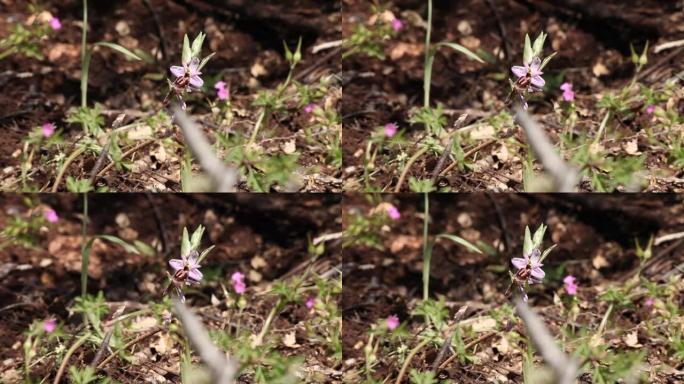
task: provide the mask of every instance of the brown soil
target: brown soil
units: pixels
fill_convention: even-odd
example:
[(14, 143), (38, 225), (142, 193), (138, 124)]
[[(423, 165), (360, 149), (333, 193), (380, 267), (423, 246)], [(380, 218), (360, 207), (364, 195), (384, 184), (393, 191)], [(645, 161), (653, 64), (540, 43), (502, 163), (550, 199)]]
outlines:
[[(181, 230), (185, 225), (192, 231), (199, 223), (206, 226), (203, 248), (211, 244), (217, 246), (203, 263), (204, 276), (215, 276), (187, 295), (188, 301), (210, 326), (220, 326), (224, 310), (209, 299), (213, 296), (222, 297), (221, 283), (226, 285), (234, 271), (242, 271), (247, 277), (249, 308), (244, 326), (255, 326), (255, 334), (275, 303), (272, 298), (258, 293), (274, 281), (291, 277), (301, 272), (302, 264), (309, 262), (308, 238), (341, 231), (339, 195), (291, 195), (287, 196), (231, 195), (182, 195), (98, 194), (89, 196), (89, 235), (106, 234), (142, 241), (158, 249), (157, 257), (130, 254), (109, 243), (96, 243), (90, 258), (88, 291), (92, 293), (103, 291), (107, 302), (113, 310), (126, 300), (130, 309), (158, 301), (166, 281), (167, 259), (178, 257)], [(3, 363), (3, 370), (15, 369), (22, 373), (24, 333), (32, 322), (55, 316), (70, 332), (78, 328), (82, 321), (66, 312), (80, 293), (80, 264), (82, 195), (36, 195), (31, 198), (53, 207), (60, 217), (59, 224), (50, 226), (40, 233), (35, 250), (13, 246), (1, 251), (0, 309), (3, 319), (0, 329), (0, 359)], [(333, 367), (325, 349), (319, 343), (308, 343), (305, 335), (298, 335), (300, 348), (282, 353), (303, 357), (305, 366)], [(0, 198), (0, 227), (5, 227), (12, 215), (25, 213), (24, 196), (4, 193)], [(307, 311), (291, 306), (275, 319), (274, 330), (295, 329), (312, 315)], [(137, 382), (136, 372), (146, 372), (145, 363), (139, 366), (118, 362), (116, 358), (105, 371), (120, 382)], [(315, 263), (314, 270), (321, 273), (341, 264), (341, 252), (338, 242), (327, 242), (326, 251)], [(154, 357), (158, 366), (168, 367), (178, 363), (176, 353)], [(49, 364), (42, 367), (43, 373), (53, 379), (56, 371), (53, 359), (48, 359)], [(130, 224), (122, 228), (115, 219), (124, 214)], [(177, 371), (166, 376), (170, 382), (180, 382)], [(261, 257), (266, 263), (253, 266), (254, 257)], [(79, 361), (93, 359), (88, 351)], [(157, 355), (154, 351), (146, 351), (146, 356)], [(259, 275), (258, 280), (253, 280), (252, 273)]]
[[(545, 69), (546, 83), (561, 75), (574, 86), (580, 118), (575, 129), (579, 132), (594, 132), (603, 116), (595, 104), (601, 94), (616, 91), (628, 84), (634, 74), (634, 66), (630, 59), (630, 43), (640, 50), (649, 41), (649, 63), (638, 79), (647, 86), (656, 86), (684, 69), (681, 59), (684, 50), (678, 49), (653, 53), (652, 48), (658, 44), (681, 39), (684, 33), (681, 28), (684, 10), (673, 3), (657, 1), (609, 1), (598, 3), (588, 1), (470, 0), (458, 1), (434, 0), (432, 43), (447, 41), (462, 44), (475, 52), (502, 53), (496, 61), (480, 64), (448, 49), (437, 55), (432, 71), (431, 106), (442, 104), (448, 117), (448, 130), (462, 112), (470, 115), (467, 123), (485, 121), (512, 106), (505, 103), (510, 90), (506, 77), (510, 76), (510, 67), (522, 60), (522, 43), (526, 32), (534, 38), (540, 30), (549, 33), (545, 53), (559, 52)], [(343, 96), (342, 115), (344, 119), (344, 160), (348, 190), (361, 190), (365, 142), (375, 128), (394, 121), (409, 139), (404, 151), (410, 156), (417, 150), (415, 144), (423, 136), (424, 126), (409, 123), (410, 109), (423, 106), (423, 62), (425, 31), (415, 20), (416, 14), (426, 20), (426, 1), (401, 0), (394, 2), (389, 9), (403, 21), (404, 27), (396, 37), (385, 43), (385, 61), (356, 54), (342, 61), (347, 78)], [(518, 126), (508, 124), (509, 134), (499, 133), (498, 142), (474, 153), (469, 160), (479, 165), (476, 171), (453, 171), (438, 180), (439, 187), (461, 192), (488, 190), (514, 192), (523, 190), (521, 160), (527, 156), (526, 139)], [(645, 165), (654, 177), (647, 189), (651, 191), (682, 191), (682, 170), (667, 166), (667, 153), (652, 149), (639, 137), (639, 149), (646, 154)], [(556, 143), (562, 126), (553, 112), (562, 92), (555, 88), (533, 99), (530, 109)], [(366, 23), (372, 15), (368, 2), (359, 0), (343, 0), (343, 35), (350, 36), (356, 23)], [(643, 131), (649, 120), (639, 111), (633, 119), (620, 118), (610, 129), (620, 132), (618, 142), (606, 144), (611, 153), (622, 151), (619, 144)], [(384, 191), (395, 189), (401, 169), (384, 163), (377, 164), (371, 186)], [(438, 159), (432, 155), (419, 159), (407, 175), (429, 180)], [(505, 138), (511, 134), (524, 146), (510, 148), (512, 159), (501, 159), (500, 151)], [(592, 73), (599, 62), (608, 72), (599, 76)], [(481, 142), (467, 142), (465, 151), (476, 147)], [(680, 102), (674, 107), (680, 114), (684, 112), (684, 104)], [(635, 104), (634, 110), (640, 111), (645, 106)], [(404, 182), (401, 191), (408, 191), (408, 183)]]
[[(577, 278), (582, 313), (587, 316), (579, 324), (595, 323), (606, 311), (607, 303), (593, 299), (608, 285), (623, 283), (635, 274), (638, 263), (635, 240), (644, 246), (650, 237), (684, 231), (682, 197), (676, 196), (640, 195), (636, 196), (556, 195), (517, 195), (454, 194), (430, 196), (430, 234), (447, 233), (458, 235), (474, 243), (479, 241), (500, 248), (496, 255), (476, 254), (447, 241), (435, 247), (431, 267), (430, 296), (445, 298), (451, 318), (462, 305), (470, 306), (465, 318), (479, 315), (508, 301), (504, 294), (511, 281), (506, 271), (511, 258), (521, 254), (524, 229), (527, 224), (533, 231), (541, 222), (549, 225), (544, 243), (545, 247), (558, 244), (543, 264), (548, 276), (544, 284), (535, 287), (530, 295), (530, 304), (551, 328), (552, 332), (558, 332), (565, 318), (554, 304), (554, 294), (562, 295), (562, 277), (569, 273)], [(416, 335), (424, 325), (421, 316), (412, 316), (410, 311), (422, 297), (422, 258), (423, 196), (399, 194), (382, 198), (399, 208), (402, 216), (382, 237), (382, 250), (352, 244), (344, 250), (345, 270), (342, 302), (344, 334), (343, 339), (345, 359), (355, 362), (348, 369), (360, 369), (365, 361), (363, 351), (371, 325), (394, 313), (407, 323), (409, 335)], [(507, 371), (510, 382), (522, 383), (521, 373), (514, 368), (521, 360), (520, 354), (502, 354), (496, 351), (497, 340), (490, 338), (472, 347), (482, 360), (479, 364), (459, 364), (457, 360), (446, 368), (447, 376), (462, 383), (478, 383)], [(653, 255), (642, 275), (653, 281), (666, 282), (668, 273), (684, 262), (683, 241), (674, 241), (653, 247)], [(681, 368), (681, 363), (667, 357), (666, 347), (662, 343), (645, 345), (647, 361), (654, 365), (665, 364)], [(374, 378), (394, 382), (399, 369), (396, 358), (381, 354)], [(649, 314), (639, 310), (622, 310), (610, 321), (627, 330), (648, 318)], [(346, 195), (343, 209), (344, 215), (368, 212), (372, 207), (369, 197)], [(428, 347), (414, 359), (411, 368), (428, 371), (438, 351)], [(676, 383), (676, 374), (657, 374), (655, 383)], [(418, 342), (409, 338), (409, 350)]]
[[(182, 37), (187, 32), (192, 38), (200, 30), (208, 34), (202, 53), (217, 52), (203, 71), (204, 80), (220, 78), (230, 86), (232, 106), (239, 115), (230, 130), (250, 132), (259, 111), (251, 105), (257, 91), (272, 88), (284, 81), (289, 69), (284, 57), (283, 42), (294, 48), (302, 37), (302, 58), (294, 77), (304, 84), (312, 84), (338, 70), (339, 61), (330, 49), (312, 54), (312, 47), (321, 43), (339, 39), (339, 4), (333, 1), (295, 0), (285, 7), (281, 1), (263, 0), (259, 6), (246, 7), (243, 1), (234, 1), (224, 4), (202, 0), (149, 1), (154, 13), (140, 0), (90, 2), (88, 42), (106, 41), (120, 44), (130, 49), (138, 48), (157, 57), (152, 64), (128, 60), (121, 55), (105, 48), (97, 48), (91, 62), (88, 95), (88, 105), (103, 104), (106, 130), (120, 113), (126, 114), (125, 124), (153, 115), (163, 108), (162, 103), (168, 89), (165, 78), (170, 65), (179, 65)], [(64, 122), (68, 108), (80, 105), (80, 54), (82, 1), (66, 0), (45, 6), (47, 10), (61, 19), (62, 29), (43, 46), (44, 61), (13, 55), (0, 61), (0, 85), (4, 89), (0, 98), (0, 128), (4, 131), (0, 143), (0, 164), (7, 176), (18, 176), (21, 156), (22, 140), (30, 130), (48, 121), (55, 122), (69, 144), (81, 136), (81, 126)], [(111, 170), (97, 186), (107, 186), (109, 191), (138, 191), (143, 190), (180, 191), (178, 159), (182, 157), (184, 138), (179, 134), (171, 137), (181, 145), (166, 163), (157, 159), (156, 145), (150, 145), (135, 153), (132, 160), (146, 164), (136, 173)], [(283, 137), (290, 137), (310, 124), (309, 117), (292, 106), (287, 116), (275, 116), (269, 123), (266, 149), (278, 151)], [(326, 154), (304, 149), (298, 163), (321, 176), (305, 187), (312, 193), (338, 190), (333, 181), (339, 170), (325, 164)], [(207, 89), (205, 93), (190, 97), (188, 105), (193, 116), (209, 131), (218, 129), (205, 105), (216, 99), (215, 89)], [(3, 1), (0, 5), (0, 36), (6, 36), (16, 21), (27, 19), (26, 2)], [(87, 156), (71, 165), (65, 177), (87, 178), (97, 159)], [(35, 184), (45, 189), (54, 181), (56, 171), (50, 166), (40, 165), (33, 177)], [(250, 72), (255, 64), (264, 69), (256, 76)], [(306, 142), (298, 136), (297, 148), (307, 148)], [(154, 138), (168, 137), (168, 132), (154, 132)], [(74, 148), (66, 145), (67, 157)], [(160, 35), (155, 19), (159, 19)], [(249, 11), (258, 8), (261, 12)]]

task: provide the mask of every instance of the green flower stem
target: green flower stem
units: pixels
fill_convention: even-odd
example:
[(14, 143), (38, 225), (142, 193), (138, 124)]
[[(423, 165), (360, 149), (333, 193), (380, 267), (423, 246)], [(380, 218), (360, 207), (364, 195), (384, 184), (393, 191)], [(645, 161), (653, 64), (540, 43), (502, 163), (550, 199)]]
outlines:
[(83, 0), (83, 14), (82, 37), (81, 56), (82, 62), (81, 67), (82, 71), (81, 88), (81, 107), (85, 108), (87, 105), (87, 74), (88, 68), (89, 54), (87, 51), (88, 8), (88, 4), (87, 0)]
[(430, 92), (431, 72), (427, 69), (430, 65), (431, 47), (431, 37), (432, 15), (432, 9), (433, 7), (432, 0), (428, 0), (428, 15), (426, 35), (425, 46), (424, 74), (424, 108), (428, 108), (430, 103)]
[(85, 343), (90, 336), (91, 336), (89, 332), (87, 332), (77, 340), (69, 349), (64, 356), (63, 360), (55, 377), (53, 384), (58, 384), (63, 374), (67, 364), (71, 356), (79, 347)]

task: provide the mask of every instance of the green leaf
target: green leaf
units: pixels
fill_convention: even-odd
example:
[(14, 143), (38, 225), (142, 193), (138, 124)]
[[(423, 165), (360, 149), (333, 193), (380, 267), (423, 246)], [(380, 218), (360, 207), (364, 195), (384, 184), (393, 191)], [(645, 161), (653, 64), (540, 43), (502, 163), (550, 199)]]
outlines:
[(543, 240), (543, 237), (547, 228), (544, 224), (540, 224), (533, 237), (532, 244), (533, 242), (533, 247), (535, 247), (540, 248), (542, 244)]
[(465, 47), (459, 44), (446, 42), (442, 42), (437, 44), (436, 43), (436, 47), (443, 46), (450, 48), (465, 55), (469, 58), (473, 60), (477, 61), (481, 63), (485, 62), (477, 55)]
[(142, 254), (149, 257), (153, 257), (157, 254), (156, 253), (155, 249), (146, 243), (139, 240), (134, 240), (133, 243), (137, 250)]
[(523, 249), (523, 255), (527, 255), (532, 250), (534, 246), (532, 240), (531, 234), (528, 226), (526, 226), (525, 231)]
[(184, 227), (183, 229), (181, 247), (181, 255), (184, 256), (188, 255), (188, 254), (191, 249), (191, 244), (190, 242), (188, 233), (187, 228)]
[(540, 260), (541, 263), (548, 255), (557, 245), (558, 244), (555, 244), (545, 250), (542, 254)]
[(535, 56), (540, 57), (543, 50), (543, 45), (545, 41), (547, 35), (543, 32), (540, 32), (539, 36), (536, 39), (533, 45), (532, 52), (533, 50), (533, 57)]
[(192, 44), (191, 53), (191, 58), (194, 57), (200, 57), (201, 52), (203, 43), (206, 36), (204, 33), (200, 32), (194, 40)]
[(542, 70), (548, 63), (557, 53), (558, 52), (555, 52), (545, 58), (541, 64), (540, 66), (540, 70)]
[(210, 251), (214, 249), (216, 247), (213, 245), (203, 251), (200, 255), (197, 262), (199, 263), (208, 255)]
[(86, 244), (83, 248), (81, 257), (82, 261), (81, 278), (81, 282), (82, 296), (85, 297), (87, 289), (88, 269), (90, 253), (94, 239), (95, 238), (91, 238)]
[(182, 63), (185, 64), (189, 63), (191, 59), (192, 54), (192, 50), (191, 50), (188, 36), (185, 33), (184, 37), (182, 53)]
[(441, 234), (436, 237), (439, 238), (444, 238), (451, 241), (463, 246), (472, 251), (478, 253), (482, 253), (482, 251), (477, 247), (471, 243), (464, 239), (458, 236), (449, 234)]
[(202, 69), (208, 62), (216, 53), (214, 52), (202, 59), (198, 68), (198, 71)]
[(529, 36), (530, 35), (526, 34), (525, 39), (524, 45), (523, 60), (524, 64), (526, 65), (530, 63), (533, 57), (533, 51)]
[(143, 60), (139, 56), (134, 53), (126, 48), (120, 45), (112, 43), (106, 42), (99, 42), (94, 44), (97, 45), (107, 47), (120, 53), (131, 59), (136, 60)]
[(202, 237), (205, 230), (205, 226), (199, 225), (193, 233), (191, 237), (190, 246), (190, 250), (196, 250), (199, 246), (201, 242)]
[(96, 237), (102, 239), (121, 246), (127, 252), (136, 254), (140, 254), (139, 250), (133, 245), (115, 236), (107, 235), (99, 235)]

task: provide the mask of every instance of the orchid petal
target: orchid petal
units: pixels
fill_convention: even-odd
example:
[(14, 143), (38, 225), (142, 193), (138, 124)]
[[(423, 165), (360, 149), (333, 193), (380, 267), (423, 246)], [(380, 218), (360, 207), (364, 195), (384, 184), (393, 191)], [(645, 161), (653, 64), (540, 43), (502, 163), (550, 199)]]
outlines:
[(511, 69), (514, 74), (518, 77), (522, 77), (526, 75), (528, 71), (526, 67), (518, 66), (513, 66)]
[(526, 267), (528, 263), (528, 260), (521, 258), (513, 258), (511, 261), (514, 266), (518, 269), (522, 269)]
[(532, 276), (540, 280), (544, 278), (545, 274), (545, 272), (539, 267), (535, 267), (537, 268), (532, 268), (531, 273)]
[(203, 80), (197, 75), (195, 75), (190, 77), (190, 84), (196, 88), (201, 88), (203, 84)]
[(170, 69), (171, 73), (177, 77), (180, 77), (184, 75), (185, 73), (185, 68), (178, 66), (171, 66)]
[(169, 264), (173, 269), (177, 271), (184, 268), (185, 262), (184, 264), (183, 260), (177, 259), (171, 259), (170, 261), (169, 259)]
[(190, 269), (189, 272), (188, 277), (198, 282), (203, 278), (203, 274), (201, 273), (199, 269), (193, 268), (195, 269)]
[(537, 76), (533, 76), (531, 79), (531, 84), (538, 88), (542, 88), (545, 84), (545, 80), (540, 76), (538, 74)]

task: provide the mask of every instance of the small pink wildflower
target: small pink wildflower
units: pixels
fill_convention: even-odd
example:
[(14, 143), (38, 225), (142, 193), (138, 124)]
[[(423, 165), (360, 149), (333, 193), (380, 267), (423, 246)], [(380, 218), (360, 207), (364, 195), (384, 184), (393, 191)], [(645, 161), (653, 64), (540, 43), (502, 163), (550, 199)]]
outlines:
[(217, 95), (220, 100), (226, 100), (229, 98), (230, 94), (229, 89), (226, 88), (226, 83), (223, 81), (219, 81), (214, 86), (217, 91)]
[(60, 21), (57, 17), (53, 17), (49, 20), (49, 24), (50, 26), (53, 30), (57, 30), (61, 29), (62, 26)]
[(389, 217), (393, 220), (399, 220), (401, 217), (401, 215), (398, 209), (394, 206), (390, 204), (388, 204), (387, 209), (387, 213)]
[(305, 303), (305, 305), (308, 309), (312, 309), (314, 306), (316, 301), (314, 296), (310, 296)]
[(562, 96), (565, 101), (569, 102), (574, 101), (575, 95), (575, 94), (572, 89), (572, 84), (568, 82), (564, 82), (560, 87), (560, 88), (563, 92)]
[(399, 317), (395, 315), (391, 315), (387, 317), (386, 322), (387, 328), (391, 331), (395, 330), (400, 324)]
[(651, 297), (650, 297), (646, 299), (645, 303), (644, 303), (646, 307), (652, 307), (654, 303), (654, 299)]
[(386, 137), (391, 138), (397, 133), (397, 129), (398, 129), (397, 125), (394, 123), (389, 123), (384, 126), (384, 133)]
[(650, 115), (652, 115), (654, 113), (655, 109), (655, 105), (649, 105), (646, 109), (646, 113)]
[(48, 138), (53, 135), (56, 128), (56, 127), (53, 123), (47, 122), (42, 125), (42, 133), (45, 138)]
[(392, 27), (395, 32), (396, 32), (400, 31), (403, 27), (403, 22), (399, 19), (395, 17), (395, 18), (392, 19), (391, 24)]
[(243, 274), (239, 272), (236, 272), (232, 274), (231, 279), (235, 292), (239, 294), (243, 294), (246, 290), (246, 285), (244, 281), (244, 274)]
[(570, 295), (576, 295), (577, 293), (578, 286), (576, 284), (576, 280), (574, 276), (570, 275), (567, 275), (563, 280), (565, 286), (566, 292)]
[(48, 333), (53, 333), (56, 328), (56, 320), (54, 319), (47, 319), (49, 320), (45, 320), (43, 326), (45, 332)]
[(58, 222), (59, 218), (57, 214), (53, 209), (49, 208), (47, 208), (44, 212), (44, 216), (47, 221), (51, 223), (55, 223)]
[(304, 108), (304, 112), (308, 114), (312, 113), (315, 109), (318, 106), (314, 103), (308, 103)]

